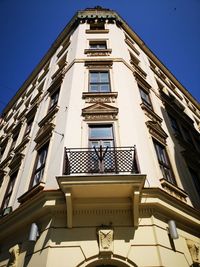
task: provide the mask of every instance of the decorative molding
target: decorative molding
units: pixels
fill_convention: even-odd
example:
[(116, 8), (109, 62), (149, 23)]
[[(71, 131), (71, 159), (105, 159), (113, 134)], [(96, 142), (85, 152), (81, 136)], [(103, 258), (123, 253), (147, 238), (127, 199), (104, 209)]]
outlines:
[(187, 199), (188, 195), (185, 191), (170, 183), (165, 179), (163, 177), (161, 180), (160, 178), (161, 185), (165, 191), (169, 193), (171, 195), (184, 202), (187, 202), (186, 197)]
[(26, 144), (30, 141), (30, 137), (31, 136), (28, 135), (24, 136), (22, 141), (21, 141), (19, 145), (17, 145), (17, 146), (14, 150), (15, 153), (19, 153), (23, 151), (26, 146)]
[(18, 265), (18, 260), (20, 253), (20, 248), (18, 244), (15, 245), (9, 249), (10, 257), (9, 262), (7, 266), (12, 267), (17, 267)]
[(17, 170), (18, 170), (22, 160), (23, 159), (25, 155), (21, 153), (17, 153), (17, 155), (16, 153), (9, 164), (10, 171), (10, 175), (13, 173)]
[(130, 60), (130, 62), (135, 71), (134, 70), (134, 75), (140, 75), (142, 79), (143, 77), (145, 79), (147, 75), (146, 72), (143, 71), (141, 67), (139, 67), (136, 63), (135, 64), (133, 60)]
[(160, 124), (156, 121), (147, 121), (146, 124), (149, 129), (150, 134), (159, 141), (165, 145), (166, 145), (166, 140), (168, 136), (162, 128)]
[(85, 33), (86, 32), (88, 34), (102, 34), (109, 33), (109, 29), (100, 29), (94, 30), (86, 29)]
[(50, 138), (52, 134), (52, 130), (54, 129), (55, 125), (51, 122), (49, 123), (47, 125), (47, 123), (42, 126), (38, 131), (36, 136), (34, 140), (40, 147), (41, 143), (43, 144), (46, 143), (49, 138), (50, 140)]
[(50, 123), (50, 121), (52, 121), (55, 117), (55, 115), (59, 109), (59, 107), (55, 105), (52, 109), (48, 110), (48, 112), (46, 116), (38, 123), (39, 127), (41, 127), (48, 123)]
[(138, 55), (140, 55), (140, 52), (135, 48), (134, 44), (132, 44), (130, 40), (126, 37), (125, 41), (128, 46)]
[(36, 185), (22, 195), (18, 198), (18, 202), (21, 204), (32, 198), (34, 196), (39, 192), (43, 190), (45, 186), (45, 183), (44, 182), (40, 182), (40, 183)]
[(109, 56), (111, 54), (112, 50), (113, 49), (86, 49), (85, 48), (84, 53), (88, 55), (86, 56)]
[(151, 109), (146, 105), (143, 103), (140, 104), (141, 107), (144, 111), (146, 116), (148, 116), (151, 120), (156, 122), (160, 124), (162, 124), (160, 123), (164, 120), (159, 116)]
[(99, 60), (95, 59), (93, 60), (89, 59), (91, 60), (85, 60), (85, 66), (90, 69), (98, 69), (103, 68), (103, 69), (107, 68), (111, 68), (113, 64), (113, 61), (111, 60)]
[(115, 103), (115, 99), (117, 98), (118, 94), (117, 92), (112, 92), (100, 93), (84, 92), (83, 91), (82, 98), (85, 99), (86, 104), (87, 103)]
[(149, 91), (149, 89), (152, 88), (150, 84), (139, 74), (136, 72), (134, 72), (134, 74), (135, 78), (139, 85), (141, 85), (141, 87), (147, 91), (148, 93)]
[(118, 108), (102, 103), (97, 103), (95, 104), (90, 106), (83, 109), (82, 110), (82, 116), (85, 117), (85, 120), (115, 120), (118, 113)]
[(108, 254), (112, 254), (113, 252), (113, 250), (114, 232), (112, 228), (105, 227), (107, 228), (101, 228), (97, 229), (98, 240), (99, 248), (99, 253)]
[(186, 242), (191, 256), (193, 263), (198, 263), (200, 264), (199, 256), (200, 248), (200, 244), (197, 243), (192, 240), (186, 239)]

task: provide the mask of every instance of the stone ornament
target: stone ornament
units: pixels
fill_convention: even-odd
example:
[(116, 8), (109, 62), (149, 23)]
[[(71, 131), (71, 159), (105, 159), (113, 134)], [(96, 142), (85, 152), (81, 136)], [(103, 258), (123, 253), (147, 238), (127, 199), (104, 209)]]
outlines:
[(10, 257), (8, 265), (8, 267), (17, 267), (18, 265), (18, 260), (20, 253), (20, 249), (18, 244), (17, 244), (9, 249)]
[(112, 253), (113, 251), (113, 237), (114, 233), (113, 229), (99, 229), (98, 232), (99, 248), (100, 253)]
[(194, 263), (200, 263), (199, 257), (200, 245), (191, 240), (187, 239), (186, 241), (188, 248), (190, 252), (191, 257)]

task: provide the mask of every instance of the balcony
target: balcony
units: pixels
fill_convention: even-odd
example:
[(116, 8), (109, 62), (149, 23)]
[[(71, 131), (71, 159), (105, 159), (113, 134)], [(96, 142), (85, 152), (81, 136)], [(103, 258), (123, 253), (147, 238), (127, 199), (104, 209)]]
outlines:
[(101, 146), (97, 148), (66, 148), (65, 153), (64, 175), (81, 174), (110, 174), (108, 173), (114, 174), (129, 173), (134, 174), (139, 173), (139, 168), (137, 160), (136, 147), (103, 147)]

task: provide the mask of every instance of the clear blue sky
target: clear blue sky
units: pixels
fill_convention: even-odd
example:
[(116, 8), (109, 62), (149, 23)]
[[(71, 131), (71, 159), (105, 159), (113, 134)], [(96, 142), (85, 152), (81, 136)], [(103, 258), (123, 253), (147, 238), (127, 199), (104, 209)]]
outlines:
[(98, 0), (17, 0), (0, 0), (0, 34), (1, 38), (0, 47), (0, 112), (13, 96), (46, 52), (55, 39), (77, 10), (98, 5), (117, 11), (121, 16), (142, 39), (147, 45), (176, 77), (199, 102), (200, 100), (199, 80), (200, 70), (200, 0)]

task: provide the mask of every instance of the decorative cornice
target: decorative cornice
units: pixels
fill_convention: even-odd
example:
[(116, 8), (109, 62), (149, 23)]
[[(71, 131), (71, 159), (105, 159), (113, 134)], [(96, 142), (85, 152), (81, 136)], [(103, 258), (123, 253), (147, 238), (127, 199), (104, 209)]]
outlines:
[(90, 60), (92, 59), (88, 60), (86, 58), (85, 62), (85, 66), (89, 68), (104, 68), (108, 67), (106, 68), (111, 68), (113, 64), (113, 61), (111, 60), (96, 60), (98, 59)]
[(164, 120), (159, 116), (151, 109), (146, 105), (143, 103), (140, 104), (141, 107), (144, 111), (146, 116), (148, 116), (151, 120), (156, 122), (160, 124), (162, 124), (160, 123)]
[(166, 140), (168, 136), (157, 121), (147, 121), (146, 124), (149, 129), (150, 134), (159, 141), (165, 145), (166, 145)]
[(39, 129), (35, 138), (34, 140), (40, 147), (41, 142), (42, 143), (48, 142), (46, 141), (49, 140), (52, 134), (52, 130), (54, 129), (55, 125), (51, 122), (47, 124), (45, 124)]
[(100, 93), (84, 92), (82, 94), (82, 98), (85, 99), (86, 104), (87, 103), (115, 103), (115, 99), (117, 98), (118, 94), (117, 92), (112, 92)]
[(188, 195), (183, 189), (181, 189), (178, 187), (168, 182), (166, 179), (162, 178), (161, 180), (160, 178), (161, 185), (166, 192), (184, 202), (188, 201), (185, 199), (189, 196)]
[(118, 113), (118, 108), (111, 106), (107, 104), (100, 103), (96, 103), (96, 104), (90, 106), (83, 109), (82, 110), (82, 116), (86, 117), (85, 118), (85, 120), (112, 120), (116, 119), (116, 117)]
[(58, 112), (59, 108), (59, 107), (55, 105), (55, 106), (52, 107), (52, 109), (48, 110), (48, 112), (46, 116), (38, 123), (39, 127), (41, 127), (48, 123), (49, 123), (55, 118), (55, 114)]
[(113, 49), (86, 49), (85, 48), (84, 53), (88, 55), (86, 56), (109, 56), (111, 54), (112, 50)]
[(102, 34), (109, 33), (109, 29), (100, 29), (94, 30), (86, 29), (85, 33), (86, 32), (88, 34)]

